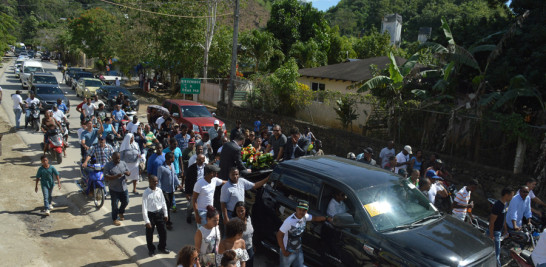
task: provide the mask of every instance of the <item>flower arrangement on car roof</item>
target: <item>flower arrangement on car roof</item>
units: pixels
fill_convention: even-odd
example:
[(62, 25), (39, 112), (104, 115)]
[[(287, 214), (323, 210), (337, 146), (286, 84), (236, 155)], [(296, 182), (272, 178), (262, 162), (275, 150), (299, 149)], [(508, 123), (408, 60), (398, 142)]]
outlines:
[(273, 155), (259, 151), (257, 151), (252, 145), (248, 145), (248, 146), (241, 149), (241, 154), (242, 160), (247, 167), (253, 170), (258, 170), (267, 169), (271, 168), (274, 163)]

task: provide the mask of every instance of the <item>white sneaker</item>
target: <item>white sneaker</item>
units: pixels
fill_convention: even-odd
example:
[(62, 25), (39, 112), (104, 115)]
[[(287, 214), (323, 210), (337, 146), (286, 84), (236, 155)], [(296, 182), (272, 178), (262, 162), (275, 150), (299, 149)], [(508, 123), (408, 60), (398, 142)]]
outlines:
[(45, 210), (45, 215), (48, 216), (50, 215), (50, 211), (49, 210)]
[(49, 210), (53, 210), (54, 208), (54, 207), (51, 203), (49, 206)]

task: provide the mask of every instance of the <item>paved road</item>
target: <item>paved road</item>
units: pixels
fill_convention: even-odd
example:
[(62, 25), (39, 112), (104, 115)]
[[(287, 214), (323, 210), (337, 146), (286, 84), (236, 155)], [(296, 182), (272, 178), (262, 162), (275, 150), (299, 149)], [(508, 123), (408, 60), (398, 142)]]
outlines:
[[(175, 252), (187, 244), (193, 244), (193, 238), (196, 228), (195, 224), (187, 224), (185, 220), (185, 209), (179, 210), (187, 204), (181, 193), (177, 193), (176, 198), (179, 211), (173, 214), (174, 230), (168, 232), (167, 247), (173, 251), (167, 255), (157, 255), (153, 257), (148, 257), (144, 232), (145, 228), (143, 224), (141, 213), (141, 194), (135, 195), (130, 192), (130, 199), (122, 226), (117, 227), (113, 225), (110, 216), (111, 211), (109, 197), (100, 210), (96, 210), (92, 202), (77, 192), (79, 188), (74, 184), (79, 178), (79, 169), (76, 162), (80, 159), (80, 153), (76, 131), (79, 125), (79, 113), (74, 109), (82, 100), (76, 96), (74, 91), (64, 84), (61, 84), (61, 89), (65, 92), (71, 103), (70, 112), (71, 116), (69, 119), (72, 130), (69, 139), (70, 146), (67, 150), (67, 158), (64, 158), (62, 164), (58, 165), (50, 158), (61, 175), (63, 187), (59, 194), (70, 197), (76, 204), (82, 206), (79, 208), (95, 222), (102, 226), (102, 230), (120, 249), (124, 251), (131, 260), (141, 266), (175, 266)], [(15, 125), (10, 96), (17, 90), (22, 90), (21, 83), (14, 75), (12, 68), (8, 67), (6, 73), (0, 77), (0, 86), (4, 89), (2, 105), (7, 114), (11, 125)], [(35, 151), (34, 162), (39, 165), (40, 143), (43, 139), (43, 135), (29, 130), (20, 130), (18, 134), (31, 151)], [(271, 253), (264, 253), (264, 256), (257, 256), (255, 260), (256, 266), (270, 266), (274, 264), (271, 260), (275, 261)], [(46, 72), (52, 72), (56, 77), (58, 81), (62, 81), (62, 73), (56, 70), (56, 64), (43, 62)], [(145, 109), (141, 109), (139, 113), (139, 121), (146, 122)], [(147, 186), (147, 182), (140, 182), (137, 187), (139, 192), (142, 193)], [(26, 99), (27, 92), (23, 91), (23, 99)], [(20, 124), (24, 125), (24, 120), (22, 116)], [(13, 63), (5, 63), (11, 66)], [(157, 243), (157, 234), (155, 239)]]

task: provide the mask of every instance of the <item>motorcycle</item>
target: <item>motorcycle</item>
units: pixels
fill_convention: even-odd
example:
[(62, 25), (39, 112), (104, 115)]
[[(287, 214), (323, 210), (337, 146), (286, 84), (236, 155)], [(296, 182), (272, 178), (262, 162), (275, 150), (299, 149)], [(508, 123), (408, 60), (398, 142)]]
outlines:
[[(57, 165), (62, 163), (63, 146), (64, 146), (63, 138), (64, 140), (63, 135), (60, 130), (56, 129), (52, 130), (48, 130), (48, 146), (47, 150), (48, 154), (57, 161)], [(42, 150), (43, 150), (45, 144), (41, 142)]]
[(103, 206), (106, 195), (104, 180), (103, 166), (101, 164), (97, 164), (95, 158), (93, 157), (88, 165), (84, 168), (80, 162), (77, 163), (80, 167), (81, 177), (80, 181), (76, 181), (76, 185), (80, 188), (80, 192), (87, 196), (92, 196), (96, 209), (99, 209)]
[(522, 267), (533, 267), (534, 265), (532, 261), (531, 254), (534, 249), (540, 235), (536, 230), (536, 229), (533, 225), (529, 226), (525, 224), (520, 232), (511, 233), (508, 239), (511, 241), (519, 244), (519, 246), (512, 247), (510, 250), (510, 255), (512, 259), (516, 262), (517, 266)]
[(29, 123), (31, 127), (31, 129), (35, 129), (33, 130), (38, 131), (40, 130), (40, 110), (37, 104), (33, 103), (32, 103), (29, 109), (30, 113), (29, 117), (27, 118)]

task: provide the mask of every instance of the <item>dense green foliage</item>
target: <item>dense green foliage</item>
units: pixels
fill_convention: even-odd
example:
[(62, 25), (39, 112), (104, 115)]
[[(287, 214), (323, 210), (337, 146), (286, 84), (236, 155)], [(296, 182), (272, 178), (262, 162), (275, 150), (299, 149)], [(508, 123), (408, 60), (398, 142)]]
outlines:
[(413, 42), (417, 40), (418, 31), (420, 27), (433, 27), (432, 39), (442, 38), (439, 29), (441, 17), (446, 17), (448, 21), (453, 27), (454, 32), (464, 40), (476, 40), (480, 38), (490, 30), (492, 26), (498, 28), (509, 18), (509, 12), (506, 7), (498, 6), (491, 7), (486, 0), (471, 0), (467, 1), (455, 0), (418, 0), (412, 1), (390, 0), (378, 0), (374, 1), (360, 0), (341, 0), (336, 6), (329, 9), (326, 13), (326, 17), (332, 25), (339, 26), (342, 35), (362, 36), (370, 32), (373, 27), (380, 28), (383, 16), (395, 13), (402, 15), (403, 19), (403, 25), (402, 40)]

